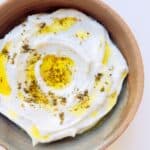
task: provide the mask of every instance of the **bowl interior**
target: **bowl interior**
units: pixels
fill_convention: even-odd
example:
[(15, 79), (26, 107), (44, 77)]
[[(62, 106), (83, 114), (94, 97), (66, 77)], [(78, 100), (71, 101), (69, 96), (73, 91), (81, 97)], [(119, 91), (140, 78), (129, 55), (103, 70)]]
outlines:
[(112, 111), (97, 126), (97, 127), (85, 133), (74, 138), (69, 138), (50, 144), (40, 144), (33, 148), (30, 139), (27, 134), (7, 119), (4, 116), (0, 115), (0, 143), (4, 145), (12, 150), (17, 150), (19, 149), (24, 150), (28, 149), (29, 150), (35, 149), (40, 150), (41, 148), (44, 150), (52, 149), (59, 150), (69, 150), (70, 148), (74, 150), (78, 149), (78, 150), (82, 149), (90, 150), (97, 147), (101, 149), (105, 148), (107, 146), (119, 136), (124, 130), (126, 128), (133, 117), (140, 101), (142, 93), (143, 87), (143, 70), (141, 58), (137, 45), (130, 31), (127, 26), (117, 14), (102, 2), (97, 0), (88, 0), (84, 1), (76, 0), (29, 0), (22, 1), (18, 0), (12, 0), (14, 1), (9, 1), (0, 7), (0, 39), (7, 33), (16, 25), (23, 21), (25, 17), (31, 14), (43, 12), (50, 12), (59, 8), (75, 8), (80, 10), (86, 13), (94, 18), (104, 25), (107, 29), (109, 31), (110, 35), (119, 48), (126, 59), (129, 67), (129, 75), (127, 79), (124, 84), (118, 103)]

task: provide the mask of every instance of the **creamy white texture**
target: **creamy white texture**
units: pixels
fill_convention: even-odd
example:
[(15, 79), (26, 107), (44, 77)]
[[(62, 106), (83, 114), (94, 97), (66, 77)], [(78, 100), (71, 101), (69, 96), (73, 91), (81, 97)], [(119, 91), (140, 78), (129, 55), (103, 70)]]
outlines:
[[(8, 82), (11, 88), (11, 93), (8, 97), (0, 93), (0, 112), (26, 131), (32, 139), (33, 144), (50, 142), (70, 136), (74, 137), (77, 134), (79, 134), (87, 130), (92, 127), (113, 108), (117, 101), (117, 98), (120, 92), (124, 78), (125, 78), (128, 72), (128, 68), (125, 60), (119, 50), (111, 40), (105, 28), (99, 23), (92, 18), (76, 10), (70, 9), (61, 9), (49, 14), (38, 14), (29, 16), (25, 22), (16, 27), (3, 38), (0, 43), (0, 52), (8, 42), (12, 42), (9, 51), (10, 57), (17, 53), (13, 64), (8, 61), (6, 67), (8, 79)], [(29, 103), (25, 100), (19, 100), (22, 99), (18, 95), (18, 83), (22, 83), (23, 87), (21, 91), (25, 88), (26, 73), (25, 73), (27, 64), (29, 57), (35, 52), (41, 55), (35, 64), (34, 69), (35, 78), (40, 89), (43, 93), (47, 94), (51, 92), (59, 97), (67, 98), (65, 104), (59, 104), (56, 106), (51, 106), (51, 104), (45, 106), (34, 103)], [(57, 89), (47, 85), (40, 74), (40, 67), (46, 55), (61, 57), (67, 57), (72, 59), (75, 65), (72, 71), (73, 76), (70, 83), (65, 87)], [(32, 52), (22, 52), (24, 44), (27, 44), (30, 48)], [(68, 21), (61, 23), (58, 20), (64, 18)], [(29, 94), (23, 92), (25, 96)], [(83, 96), (85, 99), (79, 99)], [(71, 20), (67, 20), (68, 16)]]

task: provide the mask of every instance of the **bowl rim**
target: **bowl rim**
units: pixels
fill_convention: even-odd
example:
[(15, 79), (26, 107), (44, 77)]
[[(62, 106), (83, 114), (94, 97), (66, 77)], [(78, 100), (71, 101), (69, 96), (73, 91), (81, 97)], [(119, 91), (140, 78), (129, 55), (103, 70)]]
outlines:
[[(115, 129), (114, 133), (106, 139), (105, 140), (103, 144), (96, 147), (96, 149), (100, 149), (105, 150), (107, 148), (119, 138), (128, 127), (131, 122), (134, 118), (137, 111), (142, 100), (143, 93), (144, 89), (144, 67), (142, 59), (142, 55), (141, 55), (139, 46), (138, 45), (135, 37), (128, 25), (123, 19), (110, 5), (105, 2), (101, 0), (90, 0), (94, 3), (98, 5), (100, 5), (109, 11), (114, 17), (117, 21), (118, 22), (119, 22), (126, 28), (124, 28), (130, 37), (131, 37), (132, 43), (134, 46), (136, 50), (138, 62), (139, 62), (138, 71), (139, 74), (138, 79), (139, 84), (138, 85), (138, 90), (136, 94), (135, 101), (133, 109), (130, 109), (130, 110), (123, 120), (119, 125), (117, 129)], [(6, 0), (1, 4), (0, 5), (0, 9), (6, 5), (8, 3), (14, 1), (12, 0)], [(4, 144), (4, 143), (0, 141), (0, 146), (3, 146), (6, 150), (7, 148)]]
[(125, 27), (125, 29), (131, 38), (132, 40), (132, 42), (135, 47), (137, 54), (137, 56), (139, 63), (138, 69), (139, 75), (138, 81), (139, 83), (137, 94), (135, 99), (136, 99), (133, 109), (130, 109), (130, 111), (127, 116), (123, 119), (123, 121), (119, 126), (110, 137), (106, 139), (104, 145), (103, 143), (102, 147), (98, 146), (97, 148), (99, 149), (101, 148), (105, 150), (107, 148), (119, 138), (128, 127), (134, 118), (137, 111), (142, 100), (143, 93), (144, 89), (144, 67), (142, 59), (142, 56), (140, 52), (140, 48), (139, 47), (136, 39), (134, 35), (129, 26), (123, 19), (114, 9), (104, 2), (100, 0), (93, 0), (97, 5), (101, 4), (103, 8), (104, 7), (107, 8), (112, 15), (113, 13), (114, 18), (119, 22)]

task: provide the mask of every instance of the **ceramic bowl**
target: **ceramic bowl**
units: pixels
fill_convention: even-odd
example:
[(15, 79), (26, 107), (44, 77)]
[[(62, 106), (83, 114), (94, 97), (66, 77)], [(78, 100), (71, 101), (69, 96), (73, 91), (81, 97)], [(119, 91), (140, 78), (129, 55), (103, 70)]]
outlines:
[(23, 21), (25, 17), (31, 14), (43, 12), (50, 12), (55, 10), (59, 8), (74, 8), (78, 9), (91, 16), (97, 20), (105, 26), (109, 32), (112, 39), (117, 45), (120, 49), (122, 53), (127, 61), (129, 68), (129, 74), (124, 84), (123, 88), (119, 97), (119, 101), (113, 110), (95, 127), (91, 130), (81, 135), (79, 135), (74, 138), (69, 138), (48, 144), (40, 144), (35, 147), (32, 146), (31, 140), (27, 134), (22, 130), (10, 121), (4, 117), (5, 116), (0, 115), (0, 144), (7, 148), (11, 150), (48, 150), (52, 149), (59, 150), (80, 150), (105, 149), (120, 136), (127, 127), (133, 118), (138, 107), (140, 103), (143, 90), (143, 84), (144, 80), (142, 60), (138, 46), (134, 37), (127, 25), (121, 18), (118, 14), (117, 14), (108, 6), (103, 2), (99, 0), (36, 0), (8, 0), (0, 6), (0, 39), (7, 33), (16, 25)]

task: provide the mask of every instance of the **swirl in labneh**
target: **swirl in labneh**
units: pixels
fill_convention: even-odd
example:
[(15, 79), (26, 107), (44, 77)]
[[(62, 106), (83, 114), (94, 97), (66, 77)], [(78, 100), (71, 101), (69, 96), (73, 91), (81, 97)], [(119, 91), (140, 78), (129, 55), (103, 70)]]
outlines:
[(49, 14), (36, 14), (28, 17), (24, 22), (13, 29), (2, 39), (0, 41), (0, 112), (28, 133), (28, 134), (32, 139), (34, 145), (38, 143), (45, 143), (55, 141), (69, 136), (73, 137), (77, 134), (80, 134), (92, 127), (113, 108), (117, 101), (124, 79), (128, 73), (128, 67), (125, 60), (116, 45), (111, 40), (106, 30), (102, 25), (92, 18), (76, 10), (70, 9), (61, 9)]

